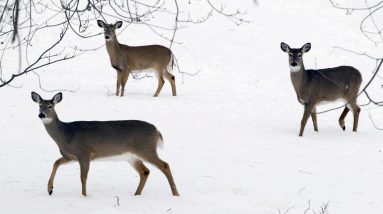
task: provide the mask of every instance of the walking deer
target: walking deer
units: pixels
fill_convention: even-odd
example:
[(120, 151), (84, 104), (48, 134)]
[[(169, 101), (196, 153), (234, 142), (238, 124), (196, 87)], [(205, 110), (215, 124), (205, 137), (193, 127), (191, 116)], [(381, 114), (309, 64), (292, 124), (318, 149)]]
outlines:
[(280, 46), (283, 51), (289, 54), (290, 77), (299, 102), (304, 105), (304, 113), (301, 122), (299, 136), (302, 136), (306, 123), (311, 114), (315, 132), (318, 131), (316, 109), (317, 105), (324, 102), (330, 102), (340, 100), (346, 103), (346, 105), (339, 119), (339, 124), (342, 129), (345, 130), (345, 124), (344, 120), (348, 112), (352, 110), (354, 119), (353, 126), (353, 131), (357, 132), (359, 114), (361, 110), (357, 104), (357, 98), (362, 79), (360, 72), (356, 69), (350, 66), (342, 66), (331, 68), (312, 70), (306, 70), (303, 63), (303, 54), (307, 52), (311, 49), (311, 44), (307, 43), (300, 48), (291, 48), (286, 44), (282, 42)]
[(157, 148), (163, 141), (162, 135), (154, 125), (143, 121), (133, 120), (109, 121), (78, 121), (66, 123), (61, 121), (55, 111), (55, 105), (62, 101), (62, 93), (58, 93), (50, 100), (44, 100), (36, 93), (32, 91), (31, 96), (33, 101), (39, 104), (39, 112), (38, 116), (42, 121), (46, 130), (50, 136), (56, 143), (62, 155), (54, 164), (48, 183), (48, 192), (50, 196), (53, 191), (53, 184), (57, 169), (60, 165), (74, 161), (79, 161), (82, 187), (82, 195), (87, 196), (86, 184), (90, 161), (102, 158), (115, 158), (119, 156), (127, 159), (134, 169), (139, 173), (140, 179), (135, 195), (140, 195), (144, 187), (150, 171), (142, 162), (146, 161), (156, 166), (164, 173), (167, 178), (174, 196), (179, 195), (168, 164), (160, 159), (157, 154)]
[[(158, 79), (158, 86), (156, 91), (154, 97), (158, 96), (165, 82), (164, 77), (170, 82), (172, 90), (172, 95), (176, 97), (176, 90), (175, 77), (167, 70), (174, 65), (174, 57), (170, 49), (159, 45), (137, 46), (130, 46), (122, 44), (118, 42), (115, 30), (122, 26), (122, 22), (118, 21), (114, 24), (107, 24), (100, 20), (97, 20), (98, 26), (104, 29), (104, 35), (106, 44), (106, 48), (109, 56), (112, 67), (117, 71), (117, 81), (116, 96), (122, 95), (123, 97), (126, 83), (131, 72), (136, 72), (147, 69), (153, 69)], [(172, 66), (169, 66), (171, 62)]]

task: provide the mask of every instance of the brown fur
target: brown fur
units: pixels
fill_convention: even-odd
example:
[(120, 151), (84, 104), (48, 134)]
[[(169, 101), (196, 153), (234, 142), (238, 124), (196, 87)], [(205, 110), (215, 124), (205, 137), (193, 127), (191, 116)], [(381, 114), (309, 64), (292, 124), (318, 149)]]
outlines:
[(299, 71), (290, 71), (291, 80), (299, 102), (304, 105), (304, 113), (301, 122), (301, 126), (299, 136), (303, 135), (304, 128), (311, 114), (315, 131), (318, 131), (316, 112), (316, 106), (321, 102), (331, 102), (342, 99), (348, 103), (339, 119), (339, 124), (344, 131), (345, 129), (344, 120), (350, 108), (353, 112), (354, 120), (353, 131), (357, 131), (358, 121), (360, 110), (359, 106), (357, 104), (357, 97), (362, 80), (360, 72), (356, 69), (350, 66), (343, 66), (331, 68), (315, 70), (306, 70), (304, 66), (302, 57), (304, 53), (310, 50), (311, 45), (308, 43), (299, 49), (291, 49), (286, 43), (281, 43), (281, 49), (289, 54), (289, 62), (290, 66), (295, 66), (300, 67)]
[(156, 166), (164, 173), (167, 178), (172, 191), (173, 195), (179, 195), (168, 164), (160, 159), (157, 154), (157, 147), (159, 142), (162, 141), (162, 136), (155, 126), (147, 122), (135, 120), (111, 121), (78, 121), (67, 123), (60, 121), (54, 109), (55, 104), (60, 102), (63, 94), (59, 93), (51, 100), (44, 100), (36, 93), (32, 92), (32, 100), (41, 105), (39, 117), (45, 120), (51, 120), (48, 124), (47, 121), (44, 125), (48, 133), (56, 143), (63, 157), (59, 158), (54, 164), (48, 184), (48, 193), (51, 194), (53, 190), (53, 184), (57, 168), (61, 165), (73, 161), (78, 161), (80, 165), (82, 188), (82, 194), (86, 197), (86, 182), (89, 169), (90, 161), (100, 158), (110, 157), (125, 154), (131, 154), (133, 159), (131, 162), (132, 166), (136, 169), (140, 176), (140, 181), (135, 194), (139, 195), (144, 187), (146, 180), (149, 175), (149, 171), (145, 166), (142, 161), (146, 161)]
[(169, 65), (172, 60), (172, 53), (170, 49), (160, 45), (136, 46), (130, 46), (119, 43), (116, 36), (115, 30), (121, 26), (123, 22), (118, 22), (115, 24), (106, 24), (98, 19), (98, 23), (100, 27), (104, 28), (104, 33), (106, 38), (106, 47), (112, 67), (116, 69), (117, 73), (117, 77), (116, 96), (123, 96), (126, 83), (131, 72), (135, 72), (152, 68), (158, 78), (158, 86), (154, 96), (158, 96), (164, 84), (164, 77), (170, 82), (172, 89), (172, 95), (176, 97), (176, 92), (175, 77), (168, 72)]

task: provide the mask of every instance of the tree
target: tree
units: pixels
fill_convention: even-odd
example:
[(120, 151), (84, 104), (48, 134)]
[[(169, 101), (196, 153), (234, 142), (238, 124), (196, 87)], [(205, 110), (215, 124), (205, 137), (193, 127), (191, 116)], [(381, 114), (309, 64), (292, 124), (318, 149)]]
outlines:
[[(363, 15), (360, 22), (359, 29), (366, 39), (373, 43), (377, 47), (382, 46), (383, 42), (383, 24), (382, 20), (383, 16), (383, 1), (375, 1), (374, 3), (370, 4), (368, 0), (363, 1), (364, 5), (360, 6), (346, 6), (339, 3), (335, 0), (329, 0), (332, 6), (337, 9), (345, 11), (347, 15), (351, 15), (354, 13), (359, 13)], [(373, 56), (365, 52), (358, 52), (341, 47), (336, 47), (336, 48), (359, 55), (367, 57), (374, 61), (376, 65), (376, 69), (374, 69), (372, 77), (368, 81), (360, 92), (358, 96), (365, 94), (369, 102), (362, 106), (366, 106), (372, 103), (377, 106), (383, 106), (383, 100), (377, 100), (373, 97), (369, 95), (368, 90), (372, 82), (376, 81), (376, 77), (380, 77), (382, 79), (378, 74), (381, 69), (383, 61), (383, 56)], [(379, 130), (383, 130), (383, 128), (379, 128), (374, 122), (370, 112), (369, 114), (370, 118), (373, 125)], [(322, 113), (327, 112), (334, 109), (330, 109), (322, 112)]]
[[(234, 24), (238, 25), (248, 22), (243, 18), (245, 13), (238, 10), (229, 11), (223, 3), (218, 6), (210, 0), (195, 2), (189, 1), (180, 5), (178, 0), (171, 1), (157, 0), (59, 0), (61, 2), (45, 0), (7, 0), (0, 4), (0, 88), (9, 85), (16, 78), (27, 73), (36, 71), (46, 66), (74, 58), (89, 51), (93, 51), (100, 47), (81, 48), (77, 46), (73, 47), (65, 45), (63, 41), (71, 34), (83, 39), (99, 36), (100, 32), (94, 32), (89, 28), (95, 24), (97, 19), (105, 20), (122, 20), (132, 25), (142, 25), (148, 28), (157, 36), (168, 41), (170, 47), (177, 42), (176, 37), (177, 31), (194, 24), (200, 24), (206, 21), (215, 14), (225, 17)], [(46, 32), (56, 32), (58, 37), (41, 39)], [(18, 58), (18, 63), (9, 60), (9, 56)], [(159, 23), (159, 19), (167, 21)], [(205, 8), (203, 12), (199, 10)]]

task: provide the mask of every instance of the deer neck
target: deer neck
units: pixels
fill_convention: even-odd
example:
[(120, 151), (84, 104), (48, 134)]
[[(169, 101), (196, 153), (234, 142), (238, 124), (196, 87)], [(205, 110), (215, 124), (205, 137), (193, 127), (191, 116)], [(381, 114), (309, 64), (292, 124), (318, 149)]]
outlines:
[(61, 151), (63, 147), (64, 147), (66, 142), (65, 127), (65, 123), (59, 120), (58, 116), (57, 115), (55, 111), (54, 114), (52, 118), (43, 120), (44, 125), (46, 129), (46, 130), (51, 137), (56, 143), (60, 149)]
[(117, 38), (115, 38), (108, 41), (106, 41), (106, 48), (109, 56), (112, 63), (116, 63), (117, 60), (121, 53), (121, 45), (118, 41)]
[(303, 91), (307, 81), (307, 74), (304, 66), (303, 63), (297, 68), (298, 67), (291, 67), (290, 65), (290, 75), (293, 86), (296, 93), (298, 97), (302, 98), (302, 89)]

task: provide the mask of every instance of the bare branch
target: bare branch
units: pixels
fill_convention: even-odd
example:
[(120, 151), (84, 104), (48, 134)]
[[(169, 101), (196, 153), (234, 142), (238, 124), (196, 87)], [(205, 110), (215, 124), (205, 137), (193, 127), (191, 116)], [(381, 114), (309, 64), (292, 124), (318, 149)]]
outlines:
[(64, 91), (68, 92), (73, 93), (77, 92), (80, 88), (80, 86), (73, 90), (67, 89), (56, 89), (50, 90), (46, 89), (42, 86), (41, 79), (40, 75), (37, 72), (33, 71), (32, 72), (37, 76), (38, 80), (39, 86), (42, 91), (49, 92), (57, 92)]
[(365, 93), (370, 102), (375, 104), (376, 105), (382, 105), (383, 103), (383, 101), (376, 101), (372, 100), (370, 96), (368, 95), (367, 90), (368, 88), (375, 78), (380, 70), (381, 66), (383, 62), (383, 59), (379, 59), (380, 62), (375, 70), (374, 74), (373, 75), (367, 83), (359, 93), (359, 94), (349, 101), (343, 105), (342, 105), (338, 107), (333, 108), (326, 110), (318, 112), (315, 114), (320, 114), (328, 112), (335, 110), (340, 109), (346, 106), (353, 100), (360, 96), (363, 93)]
[[(367, 12), (367, 16), (365, 14), (361, 21), (359, 27), (361, 32), (365, 37), (376, 45), (379, 43), (383, 43), (383, 28), (379, 27), (374, 16), (375, 14), (379, 12), (383, 12), (382, 7), (383, 9), (383, 1), (381, 1), (371, 6), (370, 6), (366, 0), (365, 3), (366, 6), (362, 7), (349, 7), (341, 6), (333, 0), (329, 0), (331, 4), (333, 7), (338, 9), (345, 10), (347, 15), (351, 15), (354, 11), (363, 12)], [(369, 30), (366, 29), (367, 21), (370, 20), (372, 24), (374, 29), (373, 31)], [(379, 38), (379, 42), (378, 40), (377, 38)]]
[[(61, 1), (23, 0), (16, 0), (12, 1), (6, 0), (0, 6), (2, 10), (0, 16), (0, 53), (0, 88), (9, 84), (18, 77), (31, 71), (35, 71), (49, 65), (71, 59), (91, 51), (96, 50), (101, 47), (80, 47), (75, 46), (72, 54), (67, 52), (62, 42), (64, 37), (68, 33), (72, 33), (79, 38), (86, 39), (98, 36), (103, 33), (99, 31), (93, 31), (92, 27), (97, 19), (103, 19), (105, 22), (110, 19), (117, 19), (126, 21), (130, 24), (143, 25), (149, 28), (158, 37), (170, 42), (169, 46), (172, 48), (176, 44), (181, 44), (181, 42), (176, 40), (177, 32), (185, 28), (190, 24), (199, 24), (205, 22), (215, 13), (225, 17), (235, 24), (248, 23), (243, 17), (245, 13), (240, 12), (238, 9), (233, 12), (227, 12), (226, 5), (222, 5), (218, 7), (213, 4), (211, 0), (202, 1), (194, 4), (201, 4), (202, 12), (202, 16), (192, 15), (191, 9), (184, 10), (185, 5), (179, 4), (178, 0), (171, 2), (163, 0), (156, 0), (148, 2), (143, 0), (128, 0), (119, 2), (115, 0), (88, 0), (84, 1), (76, 0)], [(49, 31), (63, 27), (59, 39), (36, 55), (32, 55), (31, 46), (36, 44), (36, 35), (45, 30)], [(9, 55), (15, 48), (19, 48), (19, 67), (18, 71), (7, 71), (7, 75), (5, 75), (4, 68), (4, 62), (3, 57)], [(162, 17), (166, 19), (174, 20), (174, 22), (165, 22), (169, 24), (158, 24), (157, 17)], [(193, 76), (199, 73), (187, 73), (179, 71), (184, 77), (184, 74)], [(135, 79), (140, 79), (145, 78), (148, 76), (136, 76)], [(44, 15), (45, 20), (41, 21), (37, 17)], [(42, 88), (40, 78), (38, 78), (40, 87)], [(34, 54), (36, 54), (36, 48), (33, 48)]]
[(383, 130), (383, 128), (380, 128), (374, 121), (371, 114), (371, 111), (369, 111), (369, 118), (371, 122), (375, 128), (375, 129), (379, 130)]

